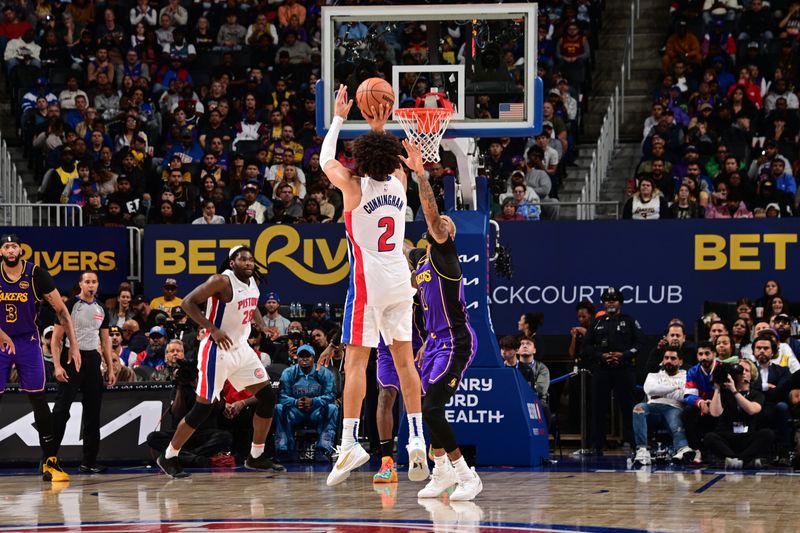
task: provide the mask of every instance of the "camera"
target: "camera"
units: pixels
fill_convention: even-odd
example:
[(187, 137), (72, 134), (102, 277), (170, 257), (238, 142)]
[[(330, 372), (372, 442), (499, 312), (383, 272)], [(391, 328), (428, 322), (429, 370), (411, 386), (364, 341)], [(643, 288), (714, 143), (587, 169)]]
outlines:
[(738, 364), (733, 364), (723, 363), (713, 370), (712, 379), (714, 383), (721, 385), (727, 382), (728, 376), (735, 377), (743, 374), (744, 369), (742, 365)]
[(293, 329), (288, 331), (287, 336), (289, 339), (296, 343), (302, 341), (303, 339), (303, 333), (301, 330)]
[(193, 386), (196, 384), (198, 377), (198, 371), (196, 363), (183, 359), (179, 359), (175, 361), (177, 367), (174, 372), (173, 377), (173, 381), (174, 385), (184, 385)]

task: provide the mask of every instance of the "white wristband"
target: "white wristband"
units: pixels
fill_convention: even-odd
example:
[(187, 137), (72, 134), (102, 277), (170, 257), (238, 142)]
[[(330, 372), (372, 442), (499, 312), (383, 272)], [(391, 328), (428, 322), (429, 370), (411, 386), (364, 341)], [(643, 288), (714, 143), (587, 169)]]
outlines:
[(335, 159), (336, 146), (340, 129), (345, 119), (337, 115), (332, 119), (329, 131), (327, 133), (322, 144), (320, 152), (320, 165), (323, 170), (327, 162)]

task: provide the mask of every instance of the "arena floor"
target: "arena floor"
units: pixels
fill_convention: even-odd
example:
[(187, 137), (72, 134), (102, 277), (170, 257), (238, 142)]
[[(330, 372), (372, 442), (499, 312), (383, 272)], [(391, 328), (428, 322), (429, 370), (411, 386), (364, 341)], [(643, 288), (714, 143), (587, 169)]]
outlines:
[(197, 472), (188, 480), (170, 480), (153, 469), (115, 469), (109, 474), (89, 476), (74, 474), (70, 483), (59, 486), (44, 483), (28, 471), (3, 471), (0, 475), (0, 532), (77, 532), (198, 533), (215, 531), (236, 532), (327, 533), (492, 533), (554, 531), (630, 532), (634, 531), (742, 533), (785, 532), (800, 530), (800, 509), (797, 505), (800, 479), (788, 470), (738, 473), (710, 470), (651, 469), (639, 471), (627, 470), (622, 458), (608, 458), (587, 463), (569, 459), (550, 467), (537, 469), (479, 469), (485, 487), (474, 503), (449, 503), (446, 495), (424, 503), (415, 496), (420, 485), (409, 482), (403, 474), (399, 483), (375, 488), (371, 481), (372, 470), (362, 469), (336, 489), (325, 486), (326, 469), (316, 466), (293, 466), (288, 473), (268, 475), (240, 470)]

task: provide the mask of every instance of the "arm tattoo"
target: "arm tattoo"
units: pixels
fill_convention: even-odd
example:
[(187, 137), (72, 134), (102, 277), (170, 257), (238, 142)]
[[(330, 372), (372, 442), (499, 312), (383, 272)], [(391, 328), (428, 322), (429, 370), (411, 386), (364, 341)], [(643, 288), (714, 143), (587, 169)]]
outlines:
[(427, 177), (423, 173), (418, 175), (420, 194), (420, 199), (431, 236), (438, 240), (446, 238), (447, 232), (444, 227), (438, 211), (438, 207), (433, 190)]

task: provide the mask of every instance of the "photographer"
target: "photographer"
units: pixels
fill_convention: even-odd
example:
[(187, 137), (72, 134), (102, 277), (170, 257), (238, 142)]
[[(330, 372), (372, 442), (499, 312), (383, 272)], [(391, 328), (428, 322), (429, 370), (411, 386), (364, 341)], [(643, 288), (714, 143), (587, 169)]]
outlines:
[[(197, 429), (181, 449), (178, 457), (182, 466), (203, 468), (211, 466), (211, 457), (219, 453), (230, 450), (233, 438), (229, 432), (218, 429), (216, 422), (218, 415), (222, 413), (224, 406), (224, 402), (218, 401), (212, 404), (214, 412)], [(171, 405), (169, 411), (172, 416), (173, 428), (190, 411), (196, 400), (196, 389), (198, 377), (198, 370), (195, 363), (180, 359), (176, 363), (176, 367), (172, 378), (173, 386)], [(146, 438), (148, 446), (160, 454), (165, 451), (175, 432), (175, 430), (151, 432)]]
[(775, 436), (770, 428), (756, 429), (756, 415), (761, 412), (764, 399), (762, 392), (750, 388), (751, 379), (758, 380), (758, 371), (754, 364), (746, 359), (734, 365), (726, 364), (719, 365), (713, 372), (714, 392), (709, 406), (710, 414), (717, 419), (716, 431), (710, 432), (705, 436), (705, 444), (708, 450), (720, 458), (725, 457), (725, 468), (741, 469), (744, 465), (760, 467), (759, 459), (760, 455), (769, 451)]

